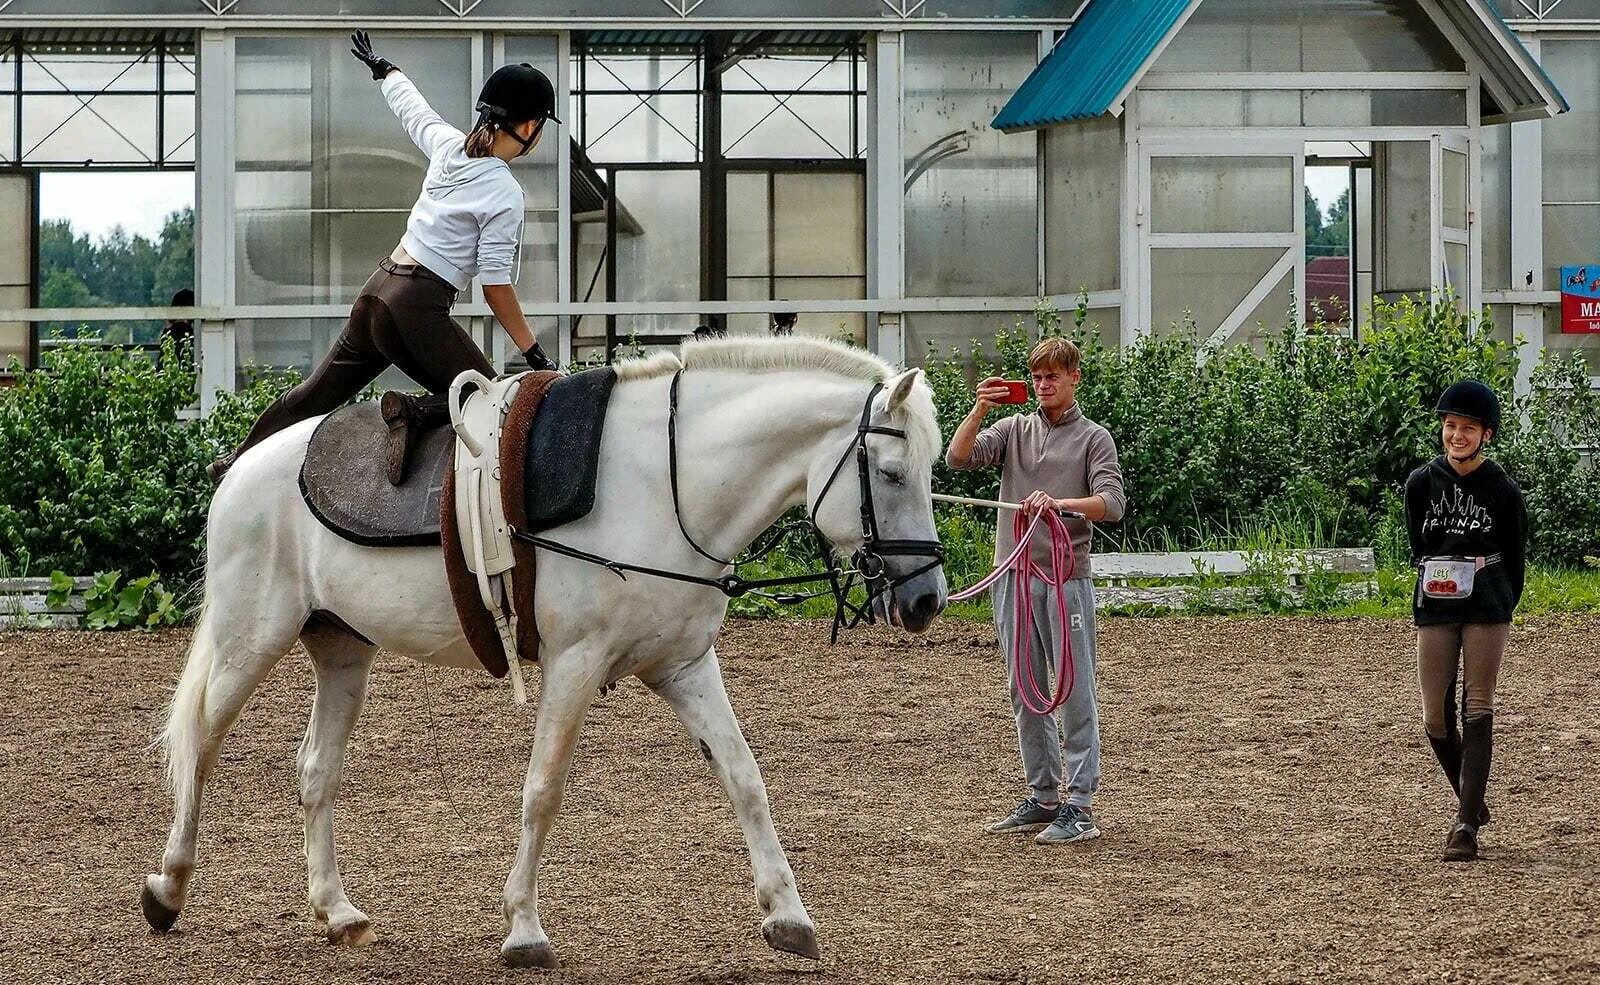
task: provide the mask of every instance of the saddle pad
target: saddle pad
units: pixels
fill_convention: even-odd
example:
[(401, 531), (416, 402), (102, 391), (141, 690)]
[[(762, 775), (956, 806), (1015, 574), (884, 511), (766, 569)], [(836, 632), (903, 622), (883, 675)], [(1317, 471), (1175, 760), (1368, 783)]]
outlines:
[(327, 415), (314, 430), (300, 474), (299, 485), (306, 504), (319, 521), (342, 538), (364, 546), (385, 547), (427, 546), (440, 544), (440, 495), (450, 466), (454, 434), (448, 426), (432, 428), (418, 436), (406, 481), (397, 487), (387, 482), (385, 460), (386, 429), (376, 401), (352, 404)]
[[(587, 515), (594, 505), (599, 455), (606, 411), (617, 374), (610, 367), (603, 367), (563, 377), (552, 385), (542, 401), (527, 437), (525, 459), (528, 464), (523, 497), (525, 530), (535, 533), (570, 523)], [(508, 483), (505, 489), (508, 504), (516, 497), (516, 487)]]

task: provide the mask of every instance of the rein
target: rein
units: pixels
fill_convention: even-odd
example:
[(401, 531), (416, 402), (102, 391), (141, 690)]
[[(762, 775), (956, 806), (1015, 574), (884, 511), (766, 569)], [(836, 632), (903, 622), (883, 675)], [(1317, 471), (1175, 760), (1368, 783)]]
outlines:
[[(880, 539), (871, 489), (866, 436), (876, 434), (905, 439), (905, 430), (871, 424), (872, 401), (884, 386), (879, 381), (867, 395), (855, 436), (836, 464), (807, 516), (823, 570), (800, 575), (746, 580), (733, 569), (715, 578), (615, 560), (520, 530), (510, 530), (514, 538), (561, 555), (602, 566), (624, 579), (629, 572), (717, 589), (730, 599), (751, 593), (783, 605), (793, 605), (831, 593), (836, 605), (831, 639), (836, 643), (840, 630), (876, 621), (872, 606), (879, 597), (944, 562), (944, 552), (940, 541), (890, 540)], [(816, 522), (818, 509), (855, 452), (861, 500), (862, 546), (852, 556), (852, 570), (842, 569)], [(722, 559), (703, 548), (687, 530), (682, 513), (678, 477), (677, 425), (681, 371), (677, 371), (670, 385), (668, 422), (669, 478), (675, 518), (684, 541), (700, 555), (726, 568), (734, 569), (739, 559)], [(899, 578), (888, 577), (886, 556), (924, 556), (931, 560)], [(743, 559), (748, 562), (768, 555), (797, 524), (780, 528), (757, 551)], [(826, 581), (826, 589), (805, 593), (771, 593), (767, 589), (813, 584)], [(869, 594), (859, 606), (848, 599), (858, 576)]]

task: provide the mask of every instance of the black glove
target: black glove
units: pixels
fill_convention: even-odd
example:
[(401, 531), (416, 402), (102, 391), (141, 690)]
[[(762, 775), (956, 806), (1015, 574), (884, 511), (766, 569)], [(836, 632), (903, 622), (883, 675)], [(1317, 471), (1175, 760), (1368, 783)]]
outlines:
[(370, 68), (374, 81), (380, 81), (391, 71), (397, 70), (398, 66), (384, 58), (377, 56), (373, 51), (368, 33), (363, 30), (359, 30), (351, 35), (352, 46), (351, 53)]
[(524, 350), (522, 354), (528, 366), (533, 370), (559, 371), (559, 365), (547, 355), (536, 341), (529, 349)]

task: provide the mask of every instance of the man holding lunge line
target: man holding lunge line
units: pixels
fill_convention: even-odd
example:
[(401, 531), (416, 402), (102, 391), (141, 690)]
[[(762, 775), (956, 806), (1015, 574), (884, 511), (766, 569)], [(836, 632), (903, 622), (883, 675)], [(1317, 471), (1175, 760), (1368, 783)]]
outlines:
[[(1087, 519), (1067, 519), (1075, 561), (1066, 585), (1071, 626), (1062, 626), (1058, 609), (1050, 601), (1051, 583), (1037, 577), (1020, 587), (1010, 572), (994, 585), (992, 599), (1001, 649), (1006, 659), (1020, 751), (1029, 793), (1009, 815), (987, 826), (990, 833), (1039, 832), (1034, 841), (1045, 844), (1086, 841), (1100, 836), (1091, 808), (1100, 777), (1100, 742), (1097, 705), (1094, 692), (1095, 614), (1090, 559), (1092, 522), (1115, 522), (1123, 516), (1126, 503), (1116, 444), (1106, 429), (1084, 417), (1075, 400), (1081, 374), (1079, 350), (1070, 340), (1049, 337), (1034, 347), (1028, 360), (1037, 412), (1006, 417), (983, 429), (984, 417), (1008, 396), (1004, 380), (989, 377), (978, 385), (975, 405), (953, 435), (946, 457), (949, 467), (963, 470), (1001, 466), (1000, 499), (1020, 503), (1029, 514), (1047, 510), (1073, 511)], [(1059, 712), (1060, 735), (1054, 714), (1035, 714), (1023, 704), (1016, 654), (1008, 652), (1016, 633), (1014, 592), (1029, 590), (1033, 603), (1030, 658), (1034, 681), (1047, 682), (1065, 632), (1070, 634), (1075, 685)], [(997, 526), (995, 561), (999, 565), (1017, 548), (1010, 524), (1003, 519)], [(1049, 571), (1049, 538), (1035, 537), (1030, 548), (1033, 560)]]

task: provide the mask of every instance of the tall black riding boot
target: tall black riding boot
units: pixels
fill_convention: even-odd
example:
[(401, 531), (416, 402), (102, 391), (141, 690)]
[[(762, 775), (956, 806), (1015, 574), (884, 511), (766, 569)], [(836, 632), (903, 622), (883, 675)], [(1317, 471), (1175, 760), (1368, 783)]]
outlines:
[(1454, 792), (1460, 796), (1460, 775), (1462, 751), (1461, 736), (1452, 722), (1444, 737), (1440, 738), (1429, 735), (1428, 740), (1437, 759)]
[(390, 484), (398, 486), (404, 481), (412, 451), (421, 434), (431, 428), (448, 422), (449, 416), (446, 395), (432, 394), (420, 397), (398, 391), (386, 391), (380, 399), (380, 413), (388, 428), (386, 448), (386, 470)]
[(1490, 714), (1466, 720), (1463, 727), (1458, 818), (1444, 856), (1451, 860), (1469, 860), (1477, 856), (1477, 833), (1491, 767), (1493, 738), (1493, 716)]

